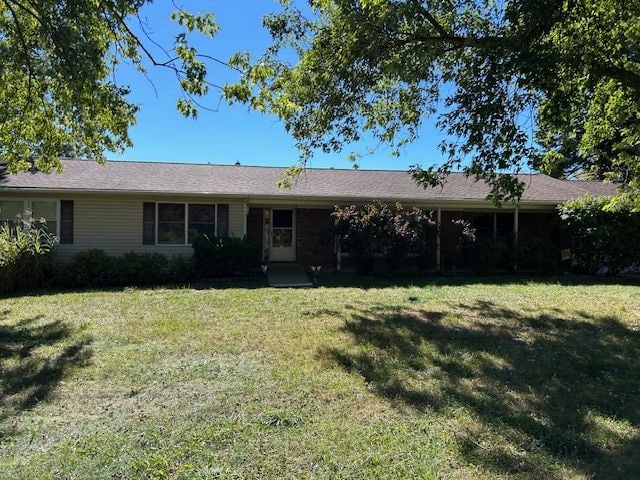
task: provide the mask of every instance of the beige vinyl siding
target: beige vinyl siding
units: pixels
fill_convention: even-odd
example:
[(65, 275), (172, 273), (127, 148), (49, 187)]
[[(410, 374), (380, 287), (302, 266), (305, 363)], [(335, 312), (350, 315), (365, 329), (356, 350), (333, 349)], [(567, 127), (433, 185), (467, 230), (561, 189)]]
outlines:
[(234, 236), (242, 236), (244, 226), (244, 203), (240, 200), (209, 197), (190, 197), (173, 196), (169, 197), (137, 196), (125, 194), (115, 194), (106, 196), (67, 194), (46, 195), (23, 191), (14, 193), (0, 193), (0, 198), (44, 198), (74, 201), (74, 244), (56, 245), (55, 258), (59, 261), (67, 261), (75, 253), (90, 249), (101, 249), (112, 255), (120, 255), (131, 251), (138, 252), (156, 252), (167, 256), (180, 255), (190, 255), (194, 252), (190, 245), (142, 245), (143, 216), (143, 202), (191, 203), (229, 203), (229, 235)]

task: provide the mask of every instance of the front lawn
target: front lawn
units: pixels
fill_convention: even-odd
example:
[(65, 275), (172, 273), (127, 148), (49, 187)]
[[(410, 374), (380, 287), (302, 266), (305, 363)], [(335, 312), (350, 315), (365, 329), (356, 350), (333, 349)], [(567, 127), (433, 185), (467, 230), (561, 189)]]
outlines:
[(438, 280), (422, 283), (371, 281), (296, 290), (238, 287), (202, 289), (150, 289), (52, 294), (0, 299), (0, 478), (94, 479), (141, 478), (640, 478), (640, 286), (585, 283), (564, 280)]

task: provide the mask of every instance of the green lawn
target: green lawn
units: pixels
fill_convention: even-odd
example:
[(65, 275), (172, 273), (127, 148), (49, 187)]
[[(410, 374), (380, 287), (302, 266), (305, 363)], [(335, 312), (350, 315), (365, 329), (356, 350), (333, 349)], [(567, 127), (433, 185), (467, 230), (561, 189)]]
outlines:
[(203, 289), (144, 289), (52, 294), (0, 299), (0, 478), (54, 478), (493, 478), (640, 478), (640, 286), (600, 284), (563, 279), (536, 280), (442, 279), (423, 283), (370, 281), (327, 285), (316, 289), (282, 290), (247, 286)]

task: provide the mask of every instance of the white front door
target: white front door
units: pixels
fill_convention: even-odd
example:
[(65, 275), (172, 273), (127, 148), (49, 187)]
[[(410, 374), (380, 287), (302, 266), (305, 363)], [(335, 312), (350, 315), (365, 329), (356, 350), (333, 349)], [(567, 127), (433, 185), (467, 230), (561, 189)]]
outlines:
[(295, 226), (294, 209), (276, 209), (272, 209), (271, 230), (270, 261), (295, 261)]

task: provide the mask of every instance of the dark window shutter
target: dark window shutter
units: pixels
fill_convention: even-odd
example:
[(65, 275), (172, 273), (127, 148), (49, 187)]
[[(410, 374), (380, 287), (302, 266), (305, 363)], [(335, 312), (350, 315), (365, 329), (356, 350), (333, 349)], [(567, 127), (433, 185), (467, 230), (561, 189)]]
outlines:
[(229, 204), (217, 204), (217, 237), (229, 237)]
[(151, 202), (143, 202), (143, 244), (155, 245), (156, 241), (156, 224), (155, 220), (156, 212), (156, 207), (155, 203)]
[(70, 200), (62, 200), (60, 203), (60, 244), (73, 244), (74, 228), (74, 202)]

